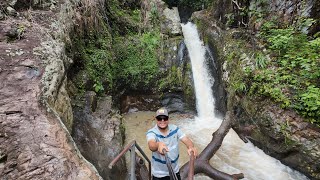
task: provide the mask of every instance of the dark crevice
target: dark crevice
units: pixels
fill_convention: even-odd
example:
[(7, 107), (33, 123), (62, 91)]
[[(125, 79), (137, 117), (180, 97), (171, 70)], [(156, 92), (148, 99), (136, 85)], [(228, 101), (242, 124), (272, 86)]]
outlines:
[[(20, 114), (23, 112), (21, 111), (5, 111), (3, 114), (9, 115), (14, 114)], [(2, 114), (1, 112), (0, 114)]]
[(7, 155), (0, 155), (0, 163), (6, 163), (7, 159)]
[(179, 15), (180, 17), (181, 23), (187, 23), (189, 20), (192, 14), (195, 10), (193, 8), (186, 6), (178, 6)]

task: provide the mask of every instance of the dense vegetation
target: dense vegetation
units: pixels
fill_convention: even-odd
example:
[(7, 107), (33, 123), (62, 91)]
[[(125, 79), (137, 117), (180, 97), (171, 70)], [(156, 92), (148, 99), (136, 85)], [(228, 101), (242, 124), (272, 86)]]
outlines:
[[(264, 23), (259, 34), (259, 35), (267, 49), (265, 52), (259, 51), (254, 54), (255, 63), (251, 66), (246, 66), (243, 70), (241, 78), (234, 78), (233, 87), (238, 93), (243, 93), (250, 96), (269, 97), (279, 104), (283, 108), (292, 108), (302, 115), (310, 122), (320, 126), (320, 67), (320, 40), (319, 33), (311, 37), (304, 33), (300, 28), (291, 26), (282, 27), (271, 21)], [(309, 19), (303, 22), (307, 23), (307, 27), (314, 21)], [(234, 58), (235, 54), (231, 54), (229, 58)]]
[[(79, 73), (76, 85), (80, 89), (93, 90), (99, 93), (111, 93), (125, 87), (132, 90), (143, 90), (145, 87), (152, 86), (152, 82), (157, 76), (159, 70), (158, 65), (158, 50), (160, 42), (160, 37), (159, 28), (155, 27), (151, 29), (145, 29), (141, 28), (142, 15), (140, 11), (140, 4), (128, 4), (114, 0), (107, 4), (97, 4), (85, 1), (87, 9), (79, 8), (83, 18), (79, 21), (84, 22), (84, 26), (78, 29), (73, 39), (73, 51), (76, 57), (75, 69), (82, 71), (84, 73)], [(150, 16), (151, 21), (155, 24), (159, 17), (154, 9)], [(83, 74), (89, 78), (89, 84), (79, 83), (84, 76)], [(100, 11), (97, 11), (98, 7), (100, 5)], [(106, 9), (101, 9), (102, 6)]]
[[(294, 27), (280, 28), (272, 23), (266, 23), (263, 28), (261, 35), (267, 43), (268, 49), (271, 55), (272, 53), (271, 62), (268, 64), (269, 68), (265, 68), (254, 76), (254, 80), (258, 83), (256, 87), (258, 87), (260, 93), (269, 95), (275, 100), (281, 103), (282, 107), (289, 107), (293, 108), (310, 120), (310, 122), (320, 125), (320, 84), (319, 80), (320, 76), (320, 37), (315, 36), (313, 37), (309, 37), (299, 29)], [(262, 81), (264, 84), (259, 85)]]
[[(272, 21), (264, 23), (258, 36), (267, 49), (265, 52), (258, 50), (253, 55), (255, 62), (240, 68), (241, 72), (234, 73), (231, 80), (233, 88), (237, 93), (260, 97), (269, 97), (279, 104), (283, 108), (293, 108), (311, 122), (320, 125), (320, 91), (319, 87), (320, 69), (320, 38), (318, 33), (311, 37), (302, 31), (309, 27), (314, 21), (310, 19), (304, 19), (299, 25), (293, 26), (285, 25)], [(152, 28), (141, 28), (142, 15), (139, 4), (127, 4), (114, 1), (104, 7), (107, 9), (102, 11), (107, 14), (95, 14), (101, 20), (99, 28), (99, 32), (94, 29), (87, 29), (83, 36), (86, 40), (75, 40), (78, 54), (77, 56), (90, 79), (93, 83), (91, 88), (97, 92), (109, 92), (120, 89), (143, 90), (147, 87), (153, 87), (153, 84), (159, 75), (159, 51), (161, 40), (159, 28), (159, 15), (155, 6), (151, 7), (149, 18), (151, 22)], [(210, 3), (210, 0), (197, 1), (197, 2), (185, 0), (178, 3), (190, 6), (197, 6)], [(160, 82), (160, 89), (169, 84), (174, 84), (180, 76), (171, 72), (171, 80), (175, 79), (174, 82), (169, 81), (164, 81)], [(229, 60), (237, 58), (241, 60), (246, 59), (235, 51), (229, 54)], [(103, 16), (107, 16), (111, 20), (112, 24), (103, 20)], [(89, 13), (85, 12), (82, 14), (89, 14), (87, 19), (92, 19), (93, 12)], [(253, 12), (259, 16), (263, 16), (262, 12)], [(88, 21), (82, 20), (87, 24), (91, 24)], [(173, 68), (172, 72), (176, 72)]]
[(115, 80), (120, 85), (127, 88), (135, 90), (143, 90), (149, 87), (155, 78), (159, 70), (158, 61), (157, 49), (160, 43), (160, 34), (157, 30), (140, 34), (135, 34), (123, 37), (117, 37), (115, 40), (114, 51), (115, 49), (115, 56), (117, 60), (115, 64), (113, 64), (113, 68)]

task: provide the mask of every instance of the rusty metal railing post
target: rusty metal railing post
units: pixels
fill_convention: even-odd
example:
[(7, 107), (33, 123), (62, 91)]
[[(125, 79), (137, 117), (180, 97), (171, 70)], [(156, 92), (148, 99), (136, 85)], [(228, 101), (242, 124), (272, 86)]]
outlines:
[(131, 161), (130, 165), (131, 163), (130, 168), (130, 180), (134, 180), (136, 179), (135, 172), (135, 165), (136, 161), (135, 160), (136, 156), (135, 155), (135, 145), (132, 145), (130, 149), (131, 153), (130, 151), (130, 157)]
[(130, 150), (130, 161), (131, 159), (130, 168), (130, 180), (136, 180), (135, 169), (137, 168), (135, 167), (136, 157), (135, 148), (137, 148), (143, 157), (148, 161), (149, 165), (149, 179), (151, 180), (151, 162), (147, 156), (143, 151), (139, 145), (137, 144), (135, 140), (134, 140), (124, 147), (124, 148), (120, 153), (118, 156), (117, 155), (113, 161), (108, 165), (109, 169), (113, 169), (112, 168), (116, 162), (120, 161), (119, 160), (126, 152)]
[(194, 164), (195, 158), (194, 153), (192, 150), (191, 152), (189, 164), (189, 167), (188, 180), (193, 180), (194, 178)]
[(120, 153), (118, 156), (117, 155), (113, 161), (112, 159), (112, 162), (108, 165), (109, 169), (113, 169), (112, 168), (117, 161), (119, 161), (119, 160), (130, 148), (132, 146), (135, 144), (135, 140), (132, 141), (126, 146), (124, 148)]
[(138, 144), (136, 143), (135, 145), (136, 147), (144, 158), (148, 161), (149, 173), (149, 180), (151, 180), (151, 162), (147, 156)]

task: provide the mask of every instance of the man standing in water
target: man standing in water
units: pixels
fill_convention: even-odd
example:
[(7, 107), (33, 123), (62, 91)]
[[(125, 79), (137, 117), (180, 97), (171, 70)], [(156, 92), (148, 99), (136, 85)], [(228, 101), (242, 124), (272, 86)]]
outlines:
[(169, 172), (163, 152), (164, 149), (171, 160), (172, 167), (178, 178), (180, 180), (179, 168), (178, 164), (179, 154), (179, 139), (187, 146), (188, 150), (188, 154), (194, 153), (195, 156), (197, 156), (197, 151), (192, 142), (177, 126), (169, 123), (169, 117), (167, 109), (161, 108), (156, 111), (156, 116), (155, 118), (157, 122), (156, 126), (149, 130), (146, 135), (149, 149), (152, 151), (152, 162), (151, 160), (152, 167), (151, 171), (152, 171), (152, 180), (170, 180)]

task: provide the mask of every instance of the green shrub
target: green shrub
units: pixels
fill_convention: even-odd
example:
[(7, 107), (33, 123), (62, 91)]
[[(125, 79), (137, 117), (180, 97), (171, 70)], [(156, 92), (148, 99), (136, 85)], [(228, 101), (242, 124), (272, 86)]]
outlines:
[(105, 47), (104, 47), (103, 43), (106, 43), (101, 39), (96, 41), (98, 44), (92, 42), (85, 48), (83, 59), (84, 57), (84, 67), (88, 74), (90, 78), (94, 82), (93, 89), (98, 93), (103, 93), (105, 89), (104, 86), (106, 86), (107, 90), (111, 90), (113, 86), (113, 77), (111, 68), (110, 64), (112, 63), (112, 57), (109, 50)]
[(248, 91), (252, 94), (256, 92), (260, 95), (267, 96), (280, 103), (282, 108), (290, 107), (294, 109), (313, 123), (320, 125), (320, 112), (319, 108), (320, 100), (319, 88), (320, 68), (320, 37), (309, 37), (298, 29), (290, 27), (284, 29), (278, 28), (271, 22), (265, 24), (260, 35), (264, 39), (267, 44), (268, 51), (272, 55), (270, 64), (266, 67), (265, 60), (262, 55), (256, 56), (256, 67), (261, 68), (254, 71), (253, 84), (256, 84)]
[(256, 58), (256, 67), (259, 68), (265, 68), (267, 65), (267, 58), (261, 53), (259, 53), (257, 54), (255, 60)]
[[(77, 88), (84, 90), (93, 90), (99, 93), (103, 93), (112, 89), (113, 87), (113, 77), (112, 70), (110, 65), (113, 61), (112, 54), (110, 48), (110, 38), (107, 34), (105, 35), (101, 35), (97, 37), (92, 36), (88, 37), (84, 40), (77, 37), (74, 37), (73, 41), (74, 45), (73, 46), (75, 54), (76, 66), (73, 68), (77, 68), (78, 71), (83, 70), (88, 75), (89, 81), (93, 82), (92, 87), (87, 87), (83, 84)], [(83, 89), (88, 88), (90, 89)]]
[(152, 81), (156, 76), (159, 70), (158, 63), (158, 59), (157, 50), (159, 46), (160, 40), (160, 33), (157, 31), (153, 32), (149, 32), (139, 35), (134, 35), (126, 37), (121, 37), (116, 40), (114, 46), (116, 61), (113, 67), (114, 69), (114, 75), (115, 81), (123, 86), (126, 86), (132, 89), (136, 89), (145, 88), (146, 86), (150, 86)]
[[(159, 89), (163, 91), (166, 91), (173, 90), (177, 87), (179, 87), (182, 83), (183, 85), (183, 76), (181, 68), (174, 66), (172, 66), (170, 71), (168, 71), (168, 74), (164, 77), (166, 78), (162, 78), (159, 83)], [(168, 89), (169, 86), (172, 89)]]
[(160, 23), (160, 15), (156, 5), (153, 3), (151, 3), (151, 7), (152, 5), (150, 12), (150, 20), (153, 25), (156, 25)]
[(309, 86), (306, 91), (302, 94), (300, 94), (299, 101), (297, 108), (298, 109), (301, 111), (304, 116), (309, 118), (310, 122), (315, 123), (318, 125), (320, 125), (320, 89), (312, 85), (313, 86)]
[[(280, 28), (273, 22), (266, 22), (262, 27), (259, 36), (266, 45), (267, 52), (261, 52), (255, 53), (254, 61), (250, 63), (246, 62), (245, 67), (241, 67), (245, 64), (238, 65), (241, 58), (240, 53), (229, 53), (227, 57), (228, 64), (236, 69), (230, 75), (231, 88), (238, 94), (246, 94), (250, 96), (265, 98), (269, 98), (278, 103), (283, 108), (290, 108), (295, 110), (310, 122), (320, 126), (320, 68), (320, 38), (318, 34), (312, 37), (306, 35), (301, 29), (303, 26)], [(303, 21), (308, 25), (314, 21)], [(267, 57), (266, 54), (270, 54), (270, 61)], [(251, 64), (255, 64), (254, 68)]]

